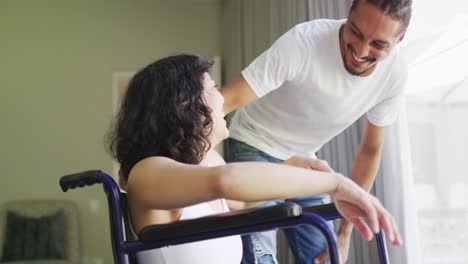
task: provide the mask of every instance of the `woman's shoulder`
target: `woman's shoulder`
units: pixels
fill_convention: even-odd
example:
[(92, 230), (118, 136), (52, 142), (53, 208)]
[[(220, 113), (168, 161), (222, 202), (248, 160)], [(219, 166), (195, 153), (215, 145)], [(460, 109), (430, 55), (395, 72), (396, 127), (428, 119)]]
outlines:
[(157, 172), (161, 170), (170, 166), (174, 166), (178, 164), (178, 162), (170, 158), (161, 156), (151, 156), (153, 157), (148, 157), (137, 162), (130, 171), (128, 178), (129, 179), (136, 179), (135, 175), (138, 175), (143, 176), (149, 174), (153, 176), (153, 177), (156, 176)]
[(147, 167), (160, 166), (168, 166), (173, 165), (178, 163), (178, 162), (170, 158), (162, 156), (151, 156), (153, 157), (148, 157), (138, 161), (132, 169), (132, 171), (135, 169), (139, 169)]

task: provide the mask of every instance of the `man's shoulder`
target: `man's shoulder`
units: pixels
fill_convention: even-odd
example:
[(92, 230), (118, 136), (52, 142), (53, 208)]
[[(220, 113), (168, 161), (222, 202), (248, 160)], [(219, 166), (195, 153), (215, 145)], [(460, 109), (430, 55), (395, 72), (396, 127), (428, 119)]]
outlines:
[(309, 21), (298, 24), (294, 27), (294, 30), (300, 33), (305, 34), (320, 34), (325, 32), (329, 32), (338, 29), (345, 21), (346, 20), (324, 19), (317, 19)]
[(387, 60), (387, 68), (386, 72), (394, 79), (399, 79), (407, 75), (408, 71), (408, 61), (406, 56), (407, 55), (402, 52), (400, 48), (398, 47), (395, 51), (394, 49), (392, 56), (390, 60)]
[(404, 89), (404, 85), (407, 79), (408, 73), (408, 62), (406, 56), (399, 51), (401, 50), (395, 50), (391, 57), (384, 60), (383, 64), (376, 74), (373, 80), (378, 80), (382, 89), (389, 91), (389, 94), (393, 94)]
[(303, 44), (307, 47), (318, 45), (322, 45), (319, 43), (327, 43), (328, 46), (329, 41), (333, 41), (335, 35), (337, 35), (340, 27), (344, 22), (344, 20), (322, 19), (317, 19), (297, 24), (288, 34), (288, 40), (292, 41), (296, 41)]

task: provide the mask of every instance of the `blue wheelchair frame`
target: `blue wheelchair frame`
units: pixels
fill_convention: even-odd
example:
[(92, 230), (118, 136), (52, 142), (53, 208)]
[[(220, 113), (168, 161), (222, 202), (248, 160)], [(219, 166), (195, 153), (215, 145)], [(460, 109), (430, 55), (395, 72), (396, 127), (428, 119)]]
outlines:
[[(111, 229), (111, 238), (114, 260), (115, 264), (127, 264), (132, 263), (129, 257), (140, 251), (198, 241), (228, 236), (252, 233), (263, 231), (293, 227), (298, 225), (309, 224), (319, 229), (327, 240), (331, 263), (339, 264), (339, 257), (335, 232), (327, 225), (327, 221), (342, 218), (333, 204), (307, 207), (303, 208), (294, 203), (288, 202), (269, 207), (248, 209), (219, 214), (193, 219), (180, 221), (173, 223), (147, 226), (133, 239), (131, 238), (125, 198), (126, 193), (121, 193), (117, 184), (111, 176), (99, 170), (91, 170), (68, 175), (61, 177), (60, 184), (63, 191), (80, 187), (90, 186), (99, 183), (103, 183), (103, 188), (107, 196)], [(388, 264), (386, 248), (383, 232), (376, 236), (381, 264)]]

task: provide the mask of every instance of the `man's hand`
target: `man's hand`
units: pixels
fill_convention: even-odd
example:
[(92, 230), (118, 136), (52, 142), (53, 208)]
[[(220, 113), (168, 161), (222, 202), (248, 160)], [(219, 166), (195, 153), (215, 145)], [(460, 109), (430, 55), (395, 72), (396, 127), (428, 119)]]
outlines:
[[(353, 224), (366, 240), (371, 240), (374, 234), (380, 233), (380, 227), (384, 230), (387, 235), (387, 240), (391, 242), (394, 245), (401, 245), (401, 238), (392, 215), (385, 209), (377, 198), (365, 191), (350, 180), (346, 178), (342, 178), (343, 180), (334, 195), (335, 205), (337, 209), (344, 218)], [(369, 225), (363, 220), (365, 219), (369, 220)]]
[(345, 264), (347, 262), (349, 253), (349, 249), (350, 243), (351, 233), (339, 232), (338, 235), (338, 243), (340, 255), (340, 262), (341, 264)]
[[(319, 264), (326, 260), (329, 256), (329, 254), (328, 250), (323, 251), (319, 256), (317, 256), (314, 260), (314, 264)], [(340, 264), (342, 264), (341, 259), (340, 260)]]
[[(349, 252), (350, 240), (352, 232), (352, 224), (349, 222), (343, 219), (339, 230), (337, 235), (339, 251), (339, 262), (340, 264), (344, 264), (348, 261)], [(326, 260), (329, 256), (329, 254), (328, 250), (326, 250), (314, 259), (314, 264), (319, 264)]]
[(302, 168), (316, 170), (324, 172), (334, 172), (327, 162), (323, 160), (306, 157), (296, 155), (287, 160), (284, 161), (283, 164)]

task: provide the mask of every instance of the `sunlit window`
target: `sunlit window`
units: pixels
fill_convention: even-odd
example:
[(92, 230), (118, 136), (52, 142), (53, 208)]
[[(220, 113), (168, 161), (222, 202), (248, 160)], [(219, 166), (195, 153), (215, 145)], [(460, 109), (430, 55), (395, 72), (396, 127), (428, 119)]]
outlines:
[(414, 2), (413, 20), (406, 36), (404, 47), (410, 61), (410, 77), (407, 92), (407, 107), (415, 189), (414, 196), (417, 208), (422, 263), (468, 263), (468, 0), (419, 0)]

